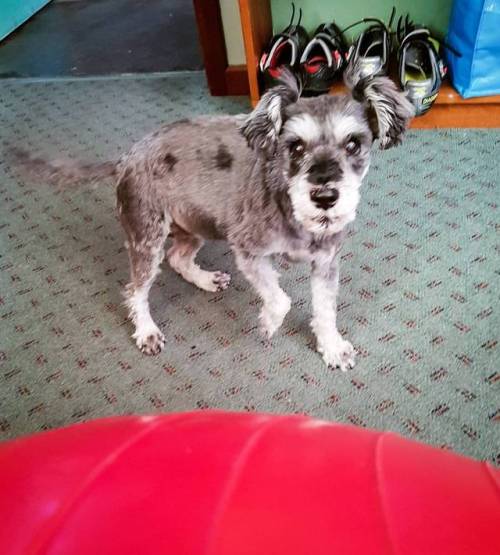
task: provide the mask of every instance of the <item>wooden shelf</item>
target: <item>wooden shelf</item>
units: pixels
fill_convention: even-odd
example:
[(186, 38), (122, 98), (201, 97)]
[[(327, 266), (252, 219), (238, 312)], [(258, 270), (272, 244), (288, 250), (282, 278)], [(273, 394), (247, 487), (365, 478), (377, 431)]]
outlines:
[[(413, 119), (411, 128), (500, 128), (500, 96), (481, 97), (463, 100), (447, 81), (442, 87), (438, 96), (431, 110), (426, 115)], [(258, 63), (262, 52), (268, 43), (272, 35), (272, 26), (270, 4), (269, 0), (239, 0), (242, 28), (247, 64), (247, 73), (250, 91), (250, 97), (253, 107), (258, 102), (260, 95), (258, 80)], [(333, 87), (331, 93), (345, 92), (345, 88), (341, 83)]]
[[(427, 114), (413, 119), (410, 126), (412, 128), (432, 129), (437, 128), (500, 128), (500, 96), (481, 97), (464, 100), (447, 81), (445, 81), (433, 106)], [(345, 93), (347, 89), (342, 83), (332, 86), (331, 94)]]
[(411, 126), (413, 128), (439, 128), (443, 127), (456, 128), (495, 128), (500, 127), (500, 96), (481, 97), (468, 99), (463, 99), (449, 83), (445, 82), (442, 87), (436, 100), (432, 108), (426, 115), (414, 119)]

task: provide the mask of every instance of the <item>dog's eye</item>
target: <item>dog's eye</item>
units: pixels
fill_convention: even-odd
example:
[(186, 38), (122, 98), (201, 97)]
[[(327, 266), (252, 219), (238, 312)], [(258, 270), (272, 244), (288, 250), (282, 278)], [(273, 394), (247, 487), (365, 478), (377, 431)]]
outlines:
[(345, 148), (346, 152), (350, 155), (354, 155), (358, 153), (360, 150), (360, 144), (359, 140), (355, 138), (352, 138), (346, 143)]
[(304, 151), (305, 148), (303, 142), (299, 140), (293, 142), (289, 145), (289, 149), (292, 156), (296, 156), (297, 157), (302, 155)]

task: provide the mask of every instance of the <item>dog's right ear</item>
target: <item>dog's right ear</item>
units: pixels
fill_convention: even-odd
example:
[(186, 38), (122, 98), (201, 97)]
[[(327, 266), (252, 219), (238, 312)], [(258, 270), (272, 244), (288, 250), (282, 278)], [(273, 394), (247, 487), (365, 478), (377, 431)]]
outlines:
[(246, 139), (249, 146), (254, 149), (263, 151), (269, 154), (274, 151), (283, 123), (284, 111), (287, 106), (297, 101), (300, 95), (301, 89), (300, 84), (295, 76), (288, 70), (284, 70), (280, 78), (280, 84), (270, 89), (264, 94), (255, 108), (246, 119), (239, 130)]
[(355, 100), (364, 104), (367, 109), (367, 117), (374, 136), (379, 139), (380, 149), (390, 148), (400, 143), (403, 135), (411, 119), (415, 114), (415, 109), (408, 99), (405, 93), (398, 89), (393, 81), (387, 77), (383, 76), (361, 78), (360, 66), (354, 65), (347, 68), (344, 74), (344, 80)]

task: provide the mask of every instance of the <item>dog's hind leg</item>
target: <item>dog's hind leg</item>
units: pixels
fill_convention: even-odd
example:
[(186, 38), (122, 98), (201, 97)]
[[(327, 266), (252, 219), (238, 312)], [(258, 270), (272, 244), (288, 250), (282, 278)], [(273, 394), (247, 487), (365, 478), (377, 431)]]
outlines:
[(164, 244), (166, 237), (166, 233), (148, 246), (132, 244), (130, 240), (127, 242), (130, 264), (131, 280), (125, 289), (126, 303), (129, 310), (129, 315), (135, 327), (134, 338), (138, 347), (144, 354), (151, 355), (157, 354), (163, 349), (165, 341), (164, 336), (154, 321), (150, 313), (149, 298), (149, 293), (154, 280), (159, 272), (159, 268), (164, 255)]
[(195, 257), (203, 245), (203, 239), (186, 231), (173, 223), (171, 229), (173, 243), (167, 253), (167, 257), (171, 267), (187, 281), (206, 291), (213, 292), (220, 291), (226, 289), (230, 282), (230, 275), (220, 271), (208, 271), (201, 269), (195, 261)]
[(163, 349), (165, 341), (164, 336), (154, 321), (150, 313), (149, 298), (149, 293), (164, 256), (164, 246), (169, 230), (171, 219), (169, 213), (154, 209), (148, 209), (135, 199), (133, 188), (126, 182), (118, 185), (118, 208), (122, 224), (127, 236), (126, 245), (129, 255), (131, 279), (125, 290), (126, 304), (129, 310), (129, 315), (135, 327), (134, 338), (138, 347), (146, 355), (156, 355)]

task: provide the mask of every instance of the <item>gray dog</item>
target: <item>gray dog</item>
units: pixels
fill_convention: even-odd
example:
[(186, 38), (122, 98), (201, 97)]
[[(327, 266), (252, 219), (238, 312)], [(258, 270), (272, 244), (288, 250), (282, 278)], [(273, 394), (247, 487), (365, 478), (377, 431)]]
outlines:
[(234, 252), (237, 266), (261, 297), (260, 328), (266, 338), (270, 338), (280, 327), (292, 303), (279, 284), (279, 275), (272, 267), (271, 256), (280, 253), (292, 259), (310, 262), (313, 315), (311, 325), (317, 339), (317, 348), (327, 365), (345, 370), (354, 366), (354, 348), (336, 330), (336, 299), (339, 279), (338, 256), (346, 225), (355, 219), (361, 183), (368, 170), (372, 144), (377, 137), (382, 149), (398, 144), (414, 111), (410, 103), (388, 78), (381, 77), (358, 81), (349, 94), (300, 99), (299, 85), (291, 74), (285, 74), (282, 84), (265, 93), (255, 109), (247, 116), (226, 116), (184, 120), (166, 125), (137, 143), (116, 163), (77, 165), (61, 161), (48, 162), (18, 152), (22, 163), (40, 177), (62, 185), (114, 176), (117, 183), (117, 208), (127, 237), (126, 244), (130, 258), (131, 279), (126, 291), (126, 301), (135, 329), (133, 336), (140, 350), (147, 355), (159, 354), (164, 345), (164, 336), (150, 314), (148, 295), (163, 258), (166, 238), (170, 235), (173, 242), (166, 255), (172, 268), (188, 281), (206, 291), (223, 291), (229, 284), (230, 276), (220, 271), (205, 271), (196, 264), (195, 258), (205, 239), (226, 239)]

